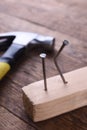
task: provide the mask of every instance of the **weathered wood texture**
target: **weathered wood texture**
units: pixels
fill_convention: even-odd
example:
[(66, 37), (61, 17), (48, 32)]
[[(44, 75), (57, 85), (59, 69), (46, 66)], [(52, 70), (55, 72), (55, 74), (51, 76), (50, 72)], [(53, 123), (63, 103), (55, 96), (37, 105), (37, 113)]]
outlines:
[[(74, 1), (66, 0), (67, 1), (61, 0), (48, 0), (50, 1), (45, 0), (39, 1), (41, 0), (20, 0), (22, 1), (14, 0), (0, 0), (0, 33), (2, 32), (13, 31), (25, 31), (41, 33), (42, 34), (54, 36), (56, 39), (56, 49), (60, 48), (61, 42), (65, 39), (66, 39), (70, 41), (70, 45), (65, 48), (63, 52), (59, 58), (59, 63), (63, 72), (66, 72), (80, 68), (87, 65), (87, 35), (86, 37), (87, 31), (87, 1), (85, 0), (72, 0)], [(22, 128), (27, 130), (31, 129), (36, 130), (36, 129), (45, 130), (59, 130), (66, 130), (64, 129), (71, 130), (87, 130), (87, 108), (85, 107), (77, 110), (57, 117), (52, 119), (47, 120), (43, 122), (37, 123), (32, 122), (29, 118), (25, 112), (23, 105), (22, 98), (22, 93), (21, 88), (26, 85), (28, 84), (42, 79), (43, 77), (42, 75), (41, 60), (38, 55), (40, 53), (34, 52), (31, 54), (27, 55), (26, 59), (23, 57), (19, 64), (17, 64), (13, 70), (0, 82), (0, 129), (3, 130), (8, 130), (13, 129), (17, 130)], [(53, 58), (54, 54), (47, 56), (46, 64), (47, 70), (47, 77), (50, 77), (56, 75), (57, 73), (56, 69), (53, 62)], [(15, 122), (15, 127), (11, 124), (14, 124)]]

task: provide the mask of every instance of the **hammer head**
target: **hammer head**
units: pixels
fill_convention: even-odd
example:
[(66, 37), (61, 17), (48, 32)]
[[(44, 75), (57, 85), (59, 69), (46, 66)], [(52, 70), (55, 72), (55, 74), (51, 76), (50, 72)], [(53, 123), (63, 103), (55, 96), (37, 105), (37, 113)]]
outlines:
[(8, 43), (11, 42), (11, 38), (13, 40), (12, 43), (13, 44), (17, 44), (21, 45), (25, 47), (28, 47), (29, 49), (29, 50), (33, 48), (39, 46), (37, 47), (42, 47), (46, 49), (46, 50), (50, 50), (50, 51), (54, 49), (54, 45), (55, 39), (52, 37), (40, 35), (35, 33), (23, 32), (10, 32), (6, 33), (0, 34), (0, 39), (5, 38), (6, 38), (8, 39)]
[(0, 57), (0, 79), (2, 79), (12, 67), (12, 65), (13, 67), (15, 62), (16, 64), (16, 61), (20, 59), (28, 47), (29, 51), (30, 50), (33, 48), (38, 47), (40, 47), (44, 50), (42, 51), (46, 50), (44, 51), (48, 50), (46, 51), (51, 50), (53, 50), (54, 46), (54, 39), (53, 37), (49, 37), (41, 35), (34, 33), (18, 32), (12, 32), (8, 33), (0, 34), (0, 48), (3, 48), (1, 47), (6, 46), (7, 51)]

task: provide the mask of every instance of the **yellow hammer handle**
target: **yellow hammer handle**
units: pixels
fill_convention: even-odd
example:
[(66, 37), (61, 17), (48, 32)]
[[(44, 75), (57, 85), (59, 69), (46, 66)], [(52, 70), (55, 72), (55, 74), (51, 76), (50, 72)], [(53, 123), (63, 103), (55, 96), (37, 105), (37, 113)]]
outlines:
[(10, 69), (11, 67), (8, 63), (4, 62), (0, 62), (0, 80), (5, 76)]

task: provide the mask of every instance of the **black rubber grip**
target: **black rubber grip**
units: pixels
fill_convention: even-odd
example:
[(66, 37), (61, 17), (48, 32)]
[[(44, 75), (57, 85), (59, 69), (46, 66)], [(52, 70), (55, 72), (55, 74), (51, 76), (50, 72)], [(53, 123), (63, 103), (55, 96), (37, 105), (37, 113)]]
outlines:
[(8, 49), (0, 58), (0, 62), (5, 62), (9, 64), (10, 64), (11, 67), (16, 61), (17, 60), (22, 56), (25, 50), (25, 47), (22, 45), (16, 44), (12, 44)]

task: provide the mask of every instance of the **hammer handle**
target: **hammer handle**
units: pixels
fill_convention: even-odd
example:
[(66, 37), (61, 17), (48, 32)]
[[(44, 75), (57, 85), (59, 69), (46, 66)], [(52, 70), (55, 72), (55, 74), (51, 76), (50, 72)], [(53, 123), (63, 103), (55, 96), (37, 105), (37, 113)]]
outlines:
[(5, 76), (10, 69), (11, 67), (8, 63), (2, 62), (0, 62), (0, 80)]
[(12, 44), (9, 48), (0, 58), (0, 80), (4, 77), (11, 68), (16, 61), (17, 60), (23, 55), (25, 47), (24, 49), (24, 46), (17, 44)]

